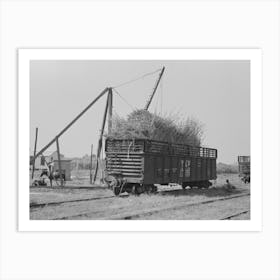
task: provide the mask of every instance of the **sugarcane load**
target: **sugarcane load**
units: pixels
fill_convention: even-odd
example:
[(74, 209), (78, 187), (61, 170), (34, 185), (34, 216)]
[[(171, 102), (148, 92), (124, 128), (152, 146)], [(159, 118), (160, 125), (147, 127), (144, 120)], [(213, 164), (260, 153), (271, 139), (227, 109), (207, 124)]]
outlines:
[(138, 110), (131, 113), (126, 119), (118, 117), (113, 117), (113, 124), (111, 133), (107, 135), (105, 144), (106, 162), (106, 181), (108, 185), (113, 191), (116, 196), (123, 192), (139, 194), (144, 192), (153, 193), (157, 191), (157, 185), (181, 184), (184, 190), (188, 185), (190, 187), (207, 188), (211, 186), (210, 180), (216, 179), (216, 166), (217, 150), (200, 147), (202, 131), (198, 122), (192, 119), (188, 119), (178, 124), (171, 118), (165, 118), (149, 112), (145, 110)]

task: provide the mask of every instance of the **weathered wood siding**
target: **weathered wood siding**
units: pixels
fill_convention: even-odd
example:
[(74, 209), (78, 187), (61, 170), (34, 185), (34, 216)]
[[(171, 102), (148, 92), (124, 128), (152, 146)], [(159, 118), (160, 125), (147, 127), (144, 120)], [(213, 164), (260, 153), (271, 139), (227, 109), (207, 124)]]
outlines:
[(129, 182), (149, 184), (161, 184), (189, 182), (216, 179), (216, 166), (217, 150), (213, 149), (183, 145), (171, 144), (163, 142), (139, 139), (131, 140), (107, 139), (105, 148), (106, 154), (106, 171), (108, 175), (112, 175), (117, 174), (125, 179)]

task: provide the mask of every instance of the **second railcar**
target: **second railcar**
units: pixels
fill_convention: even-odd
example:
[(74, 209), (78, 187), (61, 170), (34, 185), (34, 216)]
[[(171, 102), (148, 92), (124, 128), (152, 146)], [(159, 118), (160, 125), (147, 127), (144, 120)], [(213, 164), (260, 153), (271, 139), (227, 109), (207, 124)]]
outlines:
[(190, 187), (208, 187), (212, 184), (208, 181), (216, 179), (216, 166), (217, 150), (208, 148), (191, 146), (144, 139), (112, 139), (108, 138), (105, 145), (106, 161), (106, 180), (116, 195), (122, 192), (134, 192), (137, 194), (144, 192), (156, 192), (156, 184), (166, 185), (172, 183), (181, 184), (183, 188)]
[(238, 166), (239, 176), (241, 177), (242, 181), (246, 183), (250, 183), (250, 156), (238, 156)]

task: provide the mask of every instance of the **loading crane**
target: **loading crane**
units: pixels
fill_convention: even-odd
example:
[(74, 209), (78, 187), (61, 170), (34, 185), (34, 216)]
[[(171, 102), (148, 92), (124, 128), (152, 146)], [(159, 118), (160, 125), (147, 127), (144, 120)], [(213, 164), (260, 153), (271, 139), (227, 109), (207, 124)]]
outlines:
[[(105, 125), (108, 116), (108, 133), (110, 134), (112, 126), (112, 118), (113, 98), (113, 94), (112, 87), (106, 87), (96, 98), (77, 115), (69, 124), (65, 127), (46, 145), (33, 156), (31, 163), (34, 167), (36, 158), (44, 153), (52, 144), (56, 143), (58, 153), (59, 169), (59, 173), (61, 181), (62, 186), (62, 176), (60, 160), (59, 145), (59, 138), (73, 125), (103, 96), (107, 93), (107, 99), (105, 107), (101, 129), (98, 142), (97, 153), (96, 157), (97, 159), (96, 165), (93, 178), (93, 182), (97, 181), (96, 180), (98, 168), (98, 161), (99, 161), (102, 148), (102, 140), (104, 133)], [(145, 110), (148, 110), (149, 107), (155, 94), (163, 74), (166, 67), (163, 67), (160, 72), (159, 76), (156, 82), (151, 95), (149, 97), (145, 106)], [(130, 81), (132, 82), (136, 80)], [(151, 74), (153, 73), (148, 73)]]
[(163, 67), (160, 73), (155, 85), (152, 93), (148, 99), (147, 102), (145, 106), (145, 110), (148, 110), (149, 107), (155, 94), (157, 89), (160, 82), (165, 69), (165, 67)]

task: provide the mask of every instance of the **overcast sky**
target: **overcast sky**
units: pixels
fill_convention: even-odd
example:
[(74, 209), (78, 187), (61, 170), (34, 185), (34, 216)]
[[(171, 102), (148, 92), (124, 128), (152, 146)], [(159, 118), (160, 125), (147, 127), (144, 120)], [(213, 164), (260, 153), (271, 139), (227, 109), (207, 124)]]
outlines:
[[(183, 117), (194, 117), (204, 124), (204, 133), (203, 146), (211, 147), (218, 149), (218, 162), (232, 163), (237, 161), (237, 155), (250, 155), (250, 61), (200, 61), (194, 60), (192, 61), (31, 61), (30, 74), (30, 152), (34, 148), (35, 128), (39, 127), (37, 150), (43, 147), (56, 135), (102, 91), (105, 87), (114, 86), (154, 71), (164, 66), (166, 67), (161, 83), (150, 107), (150, 111), (165, 114), (177, 114)], [(85, 154), (90, 154), (90, 147), (92, 143), (95, 152), (106, 100), (104, 95), (89, 111), (64, 134), (60, 140), (60, 147), (61, 153), (68, 157), (81, 156)], [(117, 89), (124, 100), (115, 93), (113, 102), (114, 112), (125, 117), (133, 108), (143, 108), (153, 88), (159, 72)], [(46, 154), (56, 149), (55, 144), (49, 148)]]

